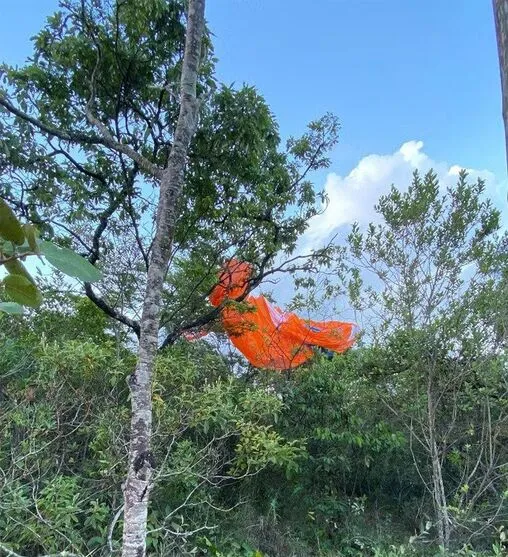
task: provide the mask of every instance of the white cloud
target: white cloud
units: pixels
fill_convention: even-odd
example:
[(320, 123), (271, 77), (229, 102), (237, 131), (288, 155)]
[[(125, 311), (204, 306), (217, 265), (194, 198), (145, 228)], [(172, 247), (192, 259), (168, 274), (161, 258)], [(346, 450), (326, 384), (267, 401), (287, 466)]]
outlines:
[[(411, 181), (415, 168), (424, 173), (433, 167), (443, 188), (454, 184), (461, 167), (433, 160), (423, 151), (423, 141), (413, 141), (405, 142), (395, 153), (385, 155), (373, 154), (364, 157), (350, 173), (344, 177), (332, 172), (328, 174), (324, 188), (329, 200), (328, 205), (322, 214), (313, 218), (307, 231), (303, 237), (301, 245), (304, 250), (320, 246), (343, 226), (357, 222), (362, 225), (376, 219), (374, 207), (380, 196), (388, 192), (392, 183), (399, 189), (407, 188)], [(506, 194), (501, 193), (506, 190), (506, 184), (501, 184), (492, 173), (486, 170), (467, 169), (471, 179), (482, 178), (486, 181), (488, 194), (492, 199), (502, 200)]]

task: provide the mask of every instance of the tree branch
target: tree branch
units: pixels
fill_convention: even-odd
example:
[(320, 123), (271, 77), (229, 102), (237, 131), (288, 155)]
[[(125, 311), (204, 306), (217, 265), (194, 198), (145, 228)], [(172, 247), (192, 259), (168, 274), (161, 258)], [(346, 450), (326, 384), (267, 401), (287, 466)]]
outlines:
[(94, 116), (89, 108), (87, 108), (86, 112), (87, 120), (100, 131), (105, 145), (118, 152), (126, 155), (139, 165), (139, 167), (158, 179), (162, 178), (163, 173), (163, 169), (152, 163), (142, 155), (127, 144), (120, 143), (115, 140), (109, 131), (107, 127)]
[(114, 550), (113, 545), (113, 537), (114, 529), (120, 517), (123, 513), (123, 505), (121, 505), (118, 509), (113, 518), (108, 528), (108, 537), (107, 535), (108, 542), (108, 546), (111, 554), (112, 554)]
[(152, 163), (147, 159), (128, 145), (120, 143), (113, 138), (107, 127), (94, 117), (89, 108), (86, 109), (86, 116), (89, 122), (97, 128), (101, 133), (101, 135), (90, 135), (77, 131), (67, 132), (46, 124), (40, 120), (23, 112), (14, 105), (2, 94), (0, 94), (0, 106), (3, 106), (10, 113), (35, 126), (42, 132), (60, 139), (66, 141), (73, 143), (92, 145), (102, 145), (118, 152), (126, 155), (139, 164), (140, 167), (155, 178), (160, 179), (163, 173), (162, 169)]
[(57, 149), (52, 145), (49, 139), (49, 143), (54, 149), (52, 156), (59, 154), (63, 156), (78, 170), (87, 176), (101, 182), (106, 188), (108, 185), (107, 181), (103, 175), (93, 171), (87, 169), (68, 153), (68, 152), (61, 148)]
[(77, 131), (70, 132), (61, 130), (50, 125), (44, 123), (40, 120), (27, 114), (19, 109), (14, 105), (0, 92), (0, 106), (2, 106), (10, 113), (35, 126), (42, 132), (60, 139), (74, 143), (80, 143), (90, 145), (106, 145), (105, 140), (101, 137), (97, 135), (90, 135)]
[(138, 322), (126, 316), (108, 304), (104, 299), (100, 297), (94, 292), (90, 283), (85, 283), (85, 292), (89, 299), (110, 317), (131, 328), (139, 339), (140, 333), (140, 326)]
[[(4, 553), (6, 557), (25, 557), (18, 553), (7, 547), (7, 546), (0, 542), (0, 552)], [(83, 557), (77, 554), (65, 551), (54, 554), (41, 555), (38, 557)]]

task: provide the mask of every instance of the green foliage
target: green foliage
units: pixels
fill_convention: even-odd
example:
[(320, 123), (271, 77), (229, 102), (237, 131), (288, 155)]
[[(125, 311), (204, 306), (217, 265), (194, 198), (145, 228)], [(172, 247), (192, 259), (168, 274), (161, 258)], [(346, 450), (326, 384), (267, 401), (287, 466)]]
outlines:
[(15, 302), (0, 302), (0, 311), (3, 311), (4, 313), (13, 314), (23, 314), (23, 309), (21, 305)]
[(204, 537), (199, 541), (198, 546), (206, 555), (210, 555), (214, 557), (263, 557), (263, 553), (258, 550), (254, 550), (250, 545), (244, 542), (231, 542), (227, 544), (222, 544), (220, 549), (216, 544), (207, 537)]
[(92, 282), (100, 280), (101, 274), (99, 270), (83, 258), (76, 254), (71, 250), (67, 248), (58, 246), (48, 241), (41, 241), (39, 245), (40, 252), (51, 265), (68, 276), (80, 279), (85, 282)]
[[(103, 320), (89, 326), (87, 333), (99, 341), (81, 338), (83, 331), (71, 324), (91, 303), (79, 299), (70, 305), (71, 315), (62, 317), (44, 308), (29, 327), (15, 326), (10, 335), (6, 332), (0, 337), (3, 373), (0, 383), (3, 410), (0, 414), (0, 467), (8, 480), (0, 486), (0, 523), (2, 541), (25, 554), (52, 553), (64, 550), (86, 554), (91, 551), (107, 551), (108, 527), (121, 502), (120, 486), (125, 472), (128, 436), (129, 407), (126, 379), (135, 364), (135, 356), (104, 331), (101, 337), (98, 328), (108, 324)], [(153, 392), (154, 410), (154, 452), (158, 473), (150, 517), (149, 547), (155, 552), (184, 554), (194, 548), (196, 536), (174, 537), (174, 532), (187, 532), (209, 523), (215, 528), (224, 511), (240, 502), (231, 486), (268, 468), (294, 469), (301, 453), (296, 443), (286, 442), (274, 428), (282, 406), (275, 394), (257, 390), (231, 375), (223, 359), (207, 348), (182, 344), (159, 356)], [(118, 526), (113, 533), (113, 545), (118, 547), (121, 532)], [(47, 332), (36, 342), (40, 328)]]
[[(185, 2), (178, 0), (147, 0), (134, 10), (130, 2), (87, 1), (65, 3), (34, 39), (34, 53), (28, 64), (20, 68), (3, 67), (5, 80), (0, 99), (23, 110), (32, 121), (12, 116), (12, 109), (0, 112), (1, 160), (4, 175), (0, 180), (0, 196), (41, 229), (45, 238), (65, 247), (85, 248), (91, 262), (101, 261), (104, 274), (102, 305), (125, 314), (137, 314), (150, 250), (157, 181), (137, 164), (107, 146), (85, 113), (90, 110), (120, 144), (126, 145), (160, 169), (166, 164), (179, 109), (178, 88), (183, 47)], [(202, 101), (198, 128), (190, 146), (185, 182), (173, 238), (174, 253), (165, 284), (163, 322), (170, 343), (195, 321), (208, 321), (214, 317), (206, 297), (216, 281), (217, 267), (233, 254), (254, 264), (254, 281), (259, 282), (274, 263), (279, 252), (291, 255), (310, 218), (319, 211), (319, 198), (310, 179), (312, 172), (329, 166), (327, 154), (337, 141), (339, 129), (337, 118), (329, 114), (311, 123), (301, 138), (292, 138), (282, 146), (277, 123), (263, 97), (252, 87), (230, 88), (215, 83), (213, 51), (208, 33), (205, 37), (198, 89)], [(306, 268), (329, 262), (329, 253), (320, 249), (307, 260), (287, 258), (286, 270)], [(60, 270), (72, 274), (78, 271), (69, 253), (47, 247), (47, 256)], [(33, 134), (33, 119), (58, 131)], [(14, 179), (21, 171), (25, 178), (22, 184)]]
[[(3, 483), (0, 496), (2, 541), (23, 552), (52, 553), (66, 549), (78, 552), (93, 546), (92, 540), (102, 532), (104, 544), (112, 507), (119, 496), (117, 484), (123, 472), (124, 445), (115, 445), (127, 422), (126, 387), (123, 382), (113, 389), (109, 380), (133, 364), (118, 358), (114, 346), (80, 343), (74, 340), (48, 343), (42, 341), (38, 346), (17, 343), (18, 355), (13, 354), (18, 370), (2, 380), (3, 412), (0, 418), (0, 466), (9, 476), (9, 481)], [(20, 366), (31, 368), (27, 374)], [(114, 408), (115, 398), (121, 406)]]
[[(148, 527), (149, 555), (276, 556), (280, 555), (377, 556), (450, 554), (436, 546), (446, 510), (455, 555), (500, 555), (506, 551), (505, 521), (508, 486), (506, 374), (507, 306), (507, 238), (500, 235), (499, 214), (484, 197), (484, 182), (470, 183), (462, 172), (455, 187), (442, 188), (433, 172), (415, 176), (406, 192), (394, 188), (377, 204), (378, 221), (364, 230), (355, 225), (345, 246), (316, 251), (311, 259), (293, 259), (297, 240), (319, 208), (321, 197), (308, 178), (310, 172), (329, 166), (327, 155), (338, 139), (339, 123), (331, 114), (310, 123), (303, 135), (282, 145), (276, 120), (262, 96), (252, 87), (226, 87), (215, 83), (213, 50), (206, 35), (198, 86), (202, 101), (198, 128), (190, 149), (184, 191), (174, 232), (174, 251), (165, 282), (163, 320), (169, 347), (159, 353), (153, 387), (153, 455), (156, 465)], [(129, 421), (128, 379), (135, 363), (131, 336), (87, 299), (46, 291), (43, 298), (23, 264), (28, 257), (41, 256), (64, 274), (87, 282), (101, 279), (101, 306), (133, 317), (139, 308), (150, 251), (157, 181), (143, 167), (108, 147), (86, 115), (88, 109), (118, 141), (160, 168), (166, 164), (179, 109), (176, 87), (180, 74), (185, 25), (185, 2), (178, 0), (106, 1), (67, 1), (34, 39), (34, 56), (21, 68), (2, 67), (0, 130), (0, 264), (8, 276), (2, 281), (0, 311), (20, 315), (20, 302), (40, 310), (2, 322), (0, 340), (0, 542), (27, 556), (65, 551), (106, 556), (120, 548), (122, 484), (125, 475)], [(344, 291), (371, 326), (360, 348), (329, 361), (317, 358), (311, 365), (283, 376), (238, 367), (206, 343), (178, 343), (181, 332), (215, 317), (207, 301), (220, 261), (235, 256), (253, 263), (255, 287), (280, 255), (297, 282), (317, 305), (320, 283), (313, 274), (318, 265), (337, 263), (338, 285), (324, 281), (325, 297)], [(436, 503), (436, 480), (444, 494)], [(86, 252), (88, 263), (70, 249)], [(7, 104), (27, 114), (22, 119)]]
[(24, 276), (13, 273), (5, 277), (2, 282), (4, 291), (8, 298), (21, 305), (26, 305), (35, 308), (39, 306), (42, 300), (42, 296), (34, 283)]
[(22, 227), (12, 210), (5, 202), (3, 199), (0, 199), (0, 236), (3, 240), (14, 243), (16, 245), (20, 245), (24, 243), (25, 235)]
[(416, 171), (408, 192), (402, 192), (393, 187), (390, 193), (380, 199), (376, 209), (382, 221), (379, 225), (371, 224), (364, 233), (355, 224), (348, 240), (347, 254), (354, 262), (354, 267), (349, 276), (349, 291), (357, 307), (383, 311), (383, 318), (375, 322), (384, 329), (425, 327), (441, 316), (452, 313), (461, 296), (477, 296), (490, 277), (500, 257), (496, 251), (500, 240), (496, 234), (499, 229), (499, 213), (483, 195), (485, 184), (480, 180), (473, 184), (467, 183), (467, 174), (462, 171), (456, 186), (442, 191), (434, 173), (430, 171), (422, 178)]
[[(506, 236), (500, 234), (499, 213), (484, 196), (484, 182), (468, 183), (466, 173), (462, 171), (455, 188), (442, 189), (432, 170), (422, 178), (416, 173), (406, 193), (394, 188), (375, 207), (382, 221), (378, 224), (371, 224), (365, 232), (355, 225), (343, 254), (340, 272), (348, 272), (346, 260), (352, 262), (347, 285), (353, 304), (374, 316), (369, 333), (375, 344), (368, 372), (399, 427), (407, 430), (413, 463), (434, 502), (432, 530), (427, 536), (438, 536), (445, 546), (474, 538), (477, 531), (493, 533), (499, 515), (507, 507), (503, 496), (507, 474), (495, 472), (488, 463), (492, 461), (506, 462), (507, 454), (494, 440), (506, 417), (506, 406), (503, 401), (506, 384), (505, 328), (506, 314), (504, 306), (498, 302), (506, 288), (503, 271), (506, 267)], [(485, 446), (492, 446), (491, 457), (485, 458)], [(486, 484), (497, 487), (488, 495), (484, 488)]]
[(318, 540), (322, 548), (344, 547), (351, 533), (351, 525), (358, 513), (375, 502), (387, 506), (387, 512), (395, 514), (397, 508), (392, 502), (415, 479), (409, 476), (405, 485), (394, 471), (394, 463), (410, 463), (404, 434), (389, 419), (378, 419), (384, 413), (374, 388), (364, 374), (371, 353), (367, 350), (351, 352), (332, 361), (318, 360), (307, 368), (296, 371), (290, 382), (282, 379), (274, 383), (284, 399), (284, 409), (279, 425), (281, 432), (288, 438), (305, 439), (306, 456), (285, 482), (275, 474), (265, 479), (264, 499), (273, 498), (280, 510), (280, 519), (283, 524), (299, 524), (299, 532), (308, 540)]
[(57, 269), (69, 276), (88, 282), (92, 282), (100, 280), (102, 276), (99, 270), (92, 265), (86, 260), (69, 249), (59, 247), (48, 241), (39, 240), (37, 230), (31, 224), (22, 225), (5, 201), (0, 198), (0, 265), (9, 273), (1, 282), (2, 291), (9, 301), (0, 303), (0, 311), (11, 314), (19, 314), (23, 312), (22, 306), (38, 308), (42, 301), (42, 295), (34, 281), (21, 261), (30, 256), (42, 256)]

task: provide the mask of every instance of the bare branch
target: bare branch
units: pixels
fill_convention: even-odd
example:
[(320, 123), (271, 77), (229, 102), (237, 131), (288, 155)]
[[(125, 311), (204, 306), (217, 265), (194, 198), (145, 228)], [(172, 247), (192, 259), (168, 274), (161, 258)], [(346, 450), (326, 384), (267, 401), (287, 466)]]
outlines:
[[(6, 557), (24, 557), (24, 556), (14, 551), (2, 543), (0, 541), (0, 552), (4, 553)], [(73, 553), (65, 551), (53, 554), (41, 555), (38, 557), (82, 557), (84, 556)]]
[(138, 338), (140, 334), (140, 326), (138, 322), (124, 315), (114, 308), (109, 305), (106, 301), (94, 292), (90, 283), (85, 283), (85, 292), (89, 299), (110, 317), (122, 323), (132, 329)]
[(121, 505), (115, 514), (109, 526), (108, 531), (108, 546), (111, 553), (113, 553), (114, 550), (113, 545), (113, 540), (112, 540), (114, 529), (120, 517), (123, 513), (123, 505)]
[(139, 165), (138, 166), (157, 179), (161, 179), (163, 175), (163, 169), (152, 163), (142, 155), (127, 144), (120, 143), (114, 139), (108, 128), (98, 119), (92, 114), (91, 110), (87, 107), (86, 114), (88, 121), (100, 131), (104, 145), (120, 153), (123, 153)]

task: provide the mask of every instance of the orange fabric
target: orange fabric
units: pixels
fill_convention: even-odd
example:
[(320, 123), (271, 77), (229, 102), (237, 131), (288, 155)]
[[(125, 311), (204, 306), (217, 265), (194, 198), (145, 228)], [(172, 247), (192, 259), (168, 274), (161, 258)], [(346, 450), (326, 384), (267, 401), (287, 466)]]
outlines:
[[(357, 328), (355, 324), (336, 321), (320, 322), (302, 319), (293, 313), (284, 312), (280, 309), (271, 305), (263, 296), (250, 296), (245, 297), (244, 304), (226, 304), (221, 311), (221, 320), (225, 330), (234, 346), (256, 367), (282, 370), (294, 368), (304, 363), (314, 355), (312, 347), (319, 347), (336, 352), (342, 352), (354, 345)], [(231, 260), (220, 275), (219, 282), (210, 295), (210, 302), (216, 307), (228, 300), (235, 300), (245, 293), (252, 270), (250, 264)]]
[(251, 266), (247, 263), (238, 261), (233, 259), (228, 262), (219, 277), (219, 284), (214, 288), (209, 297), (211, 304), (216, 307), (226, 299), (237, 299), (245, 293), (252, 270)]

